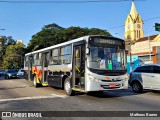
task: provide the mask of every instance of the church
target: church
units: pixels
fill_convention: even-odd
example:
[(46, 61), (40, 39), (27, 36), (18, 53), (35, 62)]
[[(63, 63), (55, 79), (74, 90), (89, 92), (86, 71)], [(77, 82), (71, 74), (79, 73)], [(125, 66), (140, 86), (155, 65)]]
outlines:
[[(125, 21), (125, 26), (124, 39), (126, 43), (126, 51), (127, 49), (129, 53), (127, 59), (127, 63), (128, 73), (130, 72), (138, 66), (144, 64), (149, 64), (153, 63), (156, 64), (160, 64), (160, 34), (156, 35), (147, 36), (147, 37), (144, 36), (144, 32), (143, 27), (144, 23), (140, 15), (137, 11), (134, 1), (132, 1), (132, 4), (130, 12), (127, 17)], [(132, 68), (131, 66), (132, 64)]]

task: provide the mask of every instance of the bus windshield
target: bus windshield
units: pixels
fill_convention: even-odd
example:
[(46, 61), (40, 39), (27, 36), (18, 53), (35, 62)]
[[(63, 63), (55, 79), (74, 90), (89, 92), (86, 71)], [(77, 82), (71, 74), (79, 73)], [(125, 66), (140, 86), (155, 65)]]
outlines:
[(97, 69), (114, 70), (125, 70), (125, 50), (118, 47), (102, 47), (90, 46), (89, 64), (89, 68)]

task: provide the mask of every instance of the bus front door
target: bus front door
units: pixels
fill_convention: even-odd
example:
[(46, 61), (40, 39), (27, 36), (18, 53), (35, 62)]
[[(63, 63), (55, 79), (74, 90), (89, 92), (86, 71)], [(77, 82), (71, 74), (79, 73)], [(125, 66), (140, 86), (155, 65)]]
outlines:
[(74, 46), (74, 57), (73, 61), (74, 59), (73, 64), (73, 87), (78, 88), (84, 89), (85, 87), (85, 77), (84, 79), (85, 73), (85, 46), (84, 44), (82, 45)]

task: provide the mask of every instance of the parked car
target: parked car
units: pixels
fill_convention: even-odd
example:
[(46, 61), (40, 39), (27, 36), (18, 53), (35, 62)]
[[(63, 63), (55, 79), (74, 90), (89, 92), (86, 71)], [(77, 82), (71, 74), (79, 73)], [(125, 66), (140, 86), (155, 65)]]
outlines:
[(5, 70), (0, 70), (0, 76), (4, 76), (5, 74)]
[(134, 92), (138, 93), (142, 92), (143, 89), (158, 90), (160, 90), (160, 65), (156, 64), (152, 64), (148, 65), (145, 65), (137, 67), (134, 71), (130, 73), (130, 76), (129, 83), (132, 88)]
[(8, 69), (10, 70), (6, 70), (5, 77), (5, 79), (13, 78), (17, 78), (17, 71), (13, 69)]
[(17, 74), (18, 79), (20, 77), (24, 77), (24, 70), (23, 69), (19, 69), (18, 73)]

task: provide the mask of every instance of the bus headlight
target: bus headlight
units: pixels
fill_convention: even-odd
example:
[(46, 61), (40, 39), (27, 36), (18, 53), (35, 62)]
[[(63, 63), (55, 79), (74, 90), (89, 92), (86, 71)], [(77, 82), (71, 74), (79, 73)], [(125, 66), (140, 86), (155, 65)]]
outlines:
[(128, 81), (129, 80), (129, 76), (128, 75), (125, 77), (125, 81)]
[(100, 82), (101, 81), (97, 79), (92, 76), (91, 77), (89, 74), (88, 79), (96, 82)]
[(100, 82), (100, 80), (99, 80), (95, 78), (94, 77), (93, 81), (101, 83)]
[(94, 80), (94, 77), (92, 76), (88, 76), (89, 80)]

